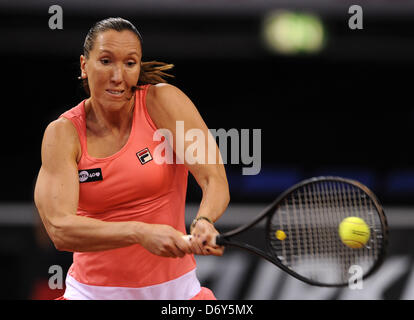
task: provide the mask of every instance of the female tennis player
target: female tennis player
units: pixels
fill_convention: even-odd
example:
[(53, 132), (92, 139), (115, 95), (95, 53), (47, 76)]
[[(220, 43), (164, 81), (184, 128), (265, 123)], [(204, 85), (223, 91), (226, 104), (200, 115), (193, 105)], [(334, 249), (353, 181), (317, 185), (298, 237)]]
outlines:
[[(224, 212), (229, 202), (229, 191), (224, 166), (218, 161), (214, 164), (190, 163), (184, 158), (184, 164), (156, 162), (154, 149), (164, 141), (154, 141), (153, 134), (159, 128), (169, 129), (176, 138), (176, 121), (184, 121), (185, 131), (195, 128), (201, 130), (208, 138), (208, 129), (193, 103), (180, 89), (165, 83), (164, 72), (170, 65), (142, 62), (142, 36), (130, 22), (121, 18), (109, 18), (96, 23), (86, 36), (83, 54), (80, 58), (81, 76), (89, 97), (48, 125), (45, 131), (42, 144), (42, 163), (35, 189), (35, 202), (46, 230), (57, 249), (73, 252), (73, 261), (66, 278), (66, 290), (63, 299), (216, 299), (210, 289), (201, 286), (196, 274), (196, 263), (193, 255), (223, 255), (223, 248), (215, 245), (215, 237), (218, 233), (213, 224)], [(185, 241), (182, 236), (186, 233), (184, 216), (188, 171), (195, 177), (203, 193), (199, 210), (191, 228), (191, 241)], [(171, 143), (172, 151), (181, 143), (187, 148), (191, 142), (178, 140)], [(217, 159), (220, 154), (216, 145)]]

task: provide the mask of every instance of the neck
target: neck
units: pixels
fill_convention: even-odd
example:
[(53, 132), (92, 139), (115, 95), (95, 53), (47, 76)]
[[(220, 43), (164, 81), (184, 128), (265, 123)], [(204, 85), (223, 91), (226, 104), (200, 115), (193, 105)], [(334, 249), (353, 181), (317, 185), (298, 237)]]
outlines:
[(85, 108), (87, 124), (90, 129), (97, 130), (101, 132), (120, 132), (129, 131), (131, 126), (135, 104), (135, 95), (123, 105), (117, 108), (112, 108), (100, 103), (95, 98), (91, 97), (85, 101)]

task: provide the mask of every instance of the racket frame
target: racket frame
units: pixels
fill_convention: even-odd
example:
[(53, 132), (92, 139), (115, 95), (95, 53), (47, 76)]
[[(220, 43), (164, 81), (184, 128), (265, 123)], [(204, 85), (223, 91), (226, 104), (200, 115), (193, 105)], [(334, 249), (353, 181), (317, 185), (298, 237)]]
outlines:
[[(372, 201), (378, 213), (380, 219), (383, 239), (380, 251), (377, 259), (372, 267), (363, 275), (362, 280), (368, 277), (372, 274), (380, 267), (385, 257), (388, 243), (388, 223), (383, 208), (375, 195), (369, 188), (357, 181), (346, 178), (334, 176), (320, 176), (304, 180), (294, 185), (283, 192), (269, 205), (260, 212), (252, 221), (233, 230), (221, 234), (216, 237), (216, 244), (223, 246), (231, 246), (240, 248), (248, 251), (267, 260), (280, 268), (284, 271), (298, 279), (313, 286), (330, 287), (343, 287), (348, 285), (348, 283), (329, 284), (317, 282), (300, 275), (287, 266), (283, 264), (281, 260), (275, 258), (262, 250), (243, 242), (231, 239), (233, 237), (253, 227), (267, 217), (266, 230), (268, 230), (271, 222), (271, 217), (285, 198), (298, 189), (308, 184), (319, 182), (343, 182), (354, 186), (364, 191)], [(266, 245), (269, 246), (269, 243), (266, 238)]]

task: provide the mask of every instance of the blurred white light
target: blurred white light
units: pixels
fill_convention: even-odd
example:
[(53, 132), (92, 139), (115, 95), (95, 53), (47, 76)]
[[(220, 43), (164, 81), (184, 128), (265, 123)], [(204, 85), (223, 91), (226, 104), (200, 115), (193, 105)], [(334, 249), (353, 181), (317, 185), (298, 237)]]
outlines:
[(320, 18), (315, 15), (306, 13), (297, 13), (286, 11), (276, 11), (267, 15), (263, 20), (262, 35), (266, 46), (272, 51), (283, 54), (312, 53), (317, 53), (323, 48), (325, 40), (325, 32), (323, 24)]

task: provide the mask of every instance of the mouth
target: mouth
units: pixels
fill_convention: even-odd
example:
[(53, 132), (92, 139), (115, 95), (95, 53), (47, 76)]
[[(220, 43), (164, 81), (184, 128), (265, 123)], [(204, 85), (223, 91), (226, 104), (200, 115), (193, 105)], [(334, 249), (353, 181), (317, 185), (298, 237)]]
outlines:
[(120, 97), (118, 96), (122, 96), (122, 94), (123, 94), (125, 90), (113, 90), (107, 89), (106, 92), (113, 96)]

